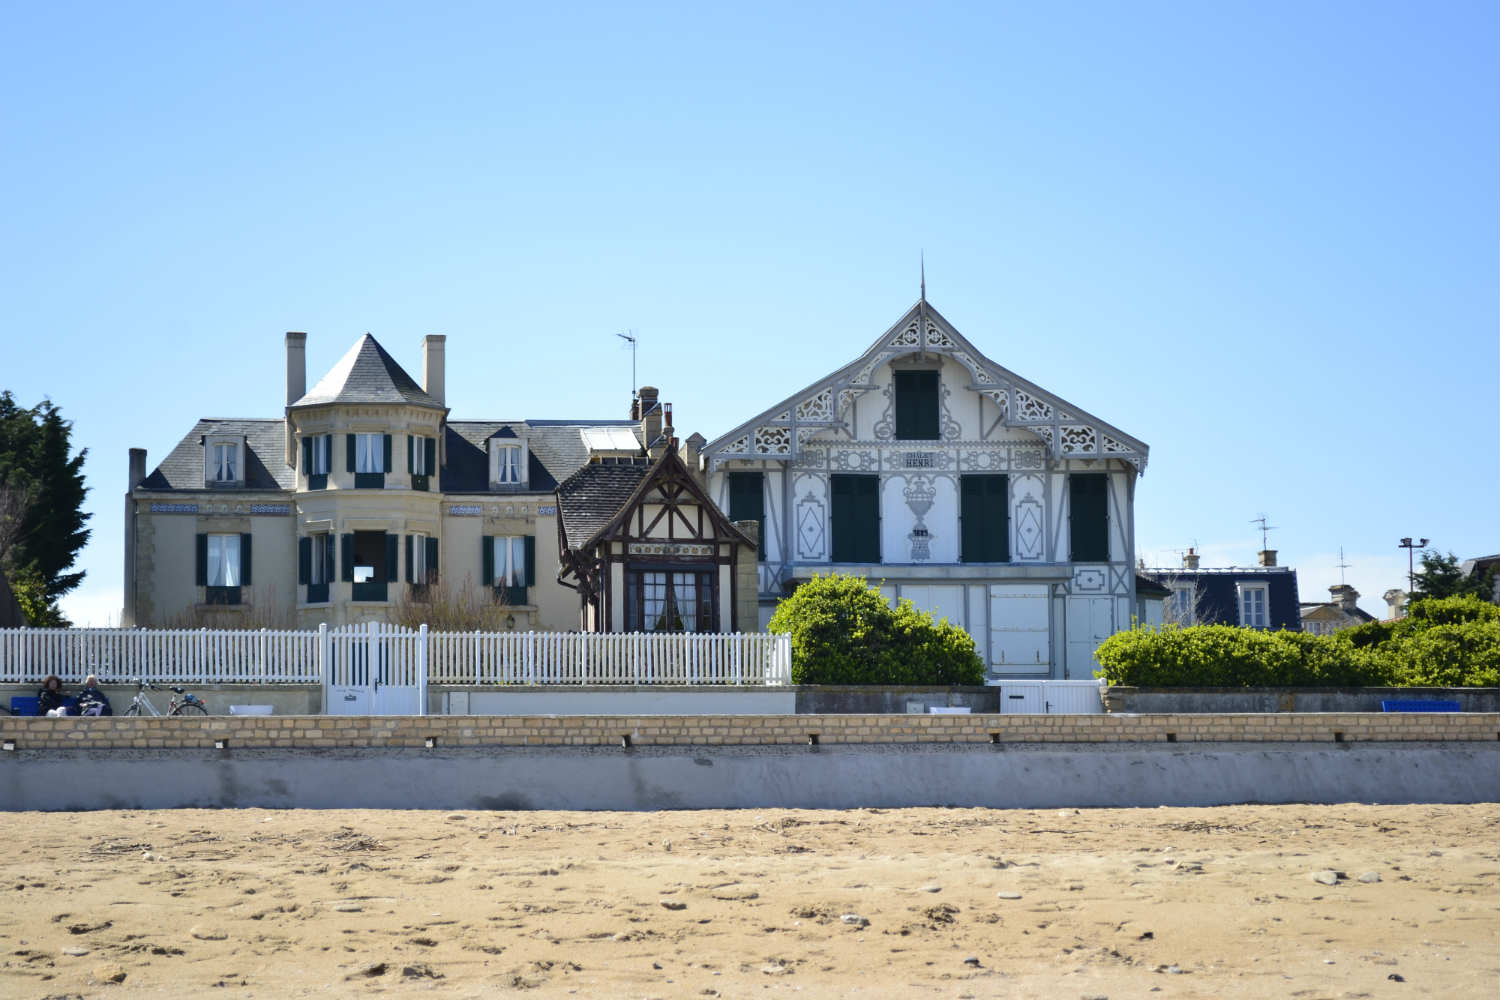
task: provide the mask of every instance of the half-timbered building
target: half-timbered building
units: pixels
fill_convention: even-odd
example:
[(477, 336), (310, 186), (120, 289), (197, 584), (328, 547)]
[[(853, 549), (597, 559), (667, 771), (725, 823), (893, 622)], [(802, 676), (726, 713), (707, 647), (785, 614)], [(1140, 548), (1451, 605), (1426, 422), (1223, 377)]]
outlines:
[(865, 575), (891, 598), (906, 597), (972, 633), (995, 681), (1008, 677), (1089, 677), (1098, 642), (1129, 623), (1135, 600), (1133, 496), (1149, 454), (1145, 443), (990, 360), (925, 300), (925, 296), (853, 361), (732, 429), (701, 449), (710, 493), (734, 520), (762, 521), (758, 591), (762, 624), (782, 596), (814, 574), (835, 571)]

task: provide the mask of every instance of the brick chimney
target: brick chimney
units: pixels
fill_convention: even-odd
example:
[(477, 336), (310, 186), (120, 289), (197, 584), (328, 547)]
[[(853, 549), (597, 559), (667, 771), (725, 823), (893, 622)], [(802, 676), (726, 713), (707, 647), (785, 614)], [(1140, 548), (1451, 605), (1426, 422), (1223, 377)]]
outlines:
[(1191, 546), (1183, 556), (1182, 561), (1182, 568), (1189, 570), (1195, 570), (1199, 569), (1200, 557)]
[(1356, 610), (1359, 594), (1353, 586), (1345, 584), (1330, 586), (1329, 590), (1333, 601), (1342, 610), (1351, 614)]
[(286, 405), (290, 406), (306, 394), (306, 369), (305, 352), (307, 333), (291, 331), (285, 334), (286, 356)]
[(1258, 554), (1258, 564), (1262, 567), (1275, 567), (1277, 564), (1277, 550), (1263, 549)]
[(445, 406), (445, 335), (427, 335), (422, 339), (423, 359), (423, 390), (438, 403)]
[(640, 419), (643, 444), (649, 454), (652, 454), (653, 447), (662, 435), (663, 419), (663, 409), (659, 401), (659, 392), (657, 388), (649, 386), (641, 386), (638, 395), (637, 411)]

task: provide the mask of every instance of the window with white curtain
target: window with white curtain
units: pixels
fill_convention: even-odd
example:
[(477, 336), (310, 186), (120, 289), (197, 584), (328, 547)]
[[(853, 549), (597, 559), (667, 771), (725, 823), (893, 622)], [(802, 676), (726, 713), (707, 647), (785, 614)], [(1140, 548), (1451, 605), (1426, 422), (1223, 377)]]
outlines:
[(498, 587), (519, 587), (526, 585), (525, 568), (525, 539), (521, 536), (498, 536), (493, 539), (494, 547), (494, 585)]
[(310, 439), (310, 466), (307, 471), (309, 475), (328, 475), (330, 465), (330, 455), (331, 435), (318, 435)]
[(626, 628), (631, 631), (658, 632), (678, 631), (687, 632), (712, 631), (715, 627), (715, 573), (711, 571), (665, 571), (631, 570), (626, 573)]
[(1245, 627), (1258, 628), (1269, 628), (1268, 601), (1268, 589), (1265, 584), (1238, 584), (1240, 611), (1240, 624)]
[(522, 450), (519, 445), (498, 445), (497, 450), (497, 482), (503, 484), (517, 485), (522, 482), (521, 469), (521, 458)]
[(386, 471), (384, 467), (384, 438), (382, 434), (372, 434), (362, 433), (356, 435), (356, 473), (382, 473)]
[(212, 447), (212, 461), (214, 472), (214, 480), (221, 483), (238, 481), (239, 477), (237, 473), (237, 445), (230, 443), (215, 443)]
[(240, 559), (240, 546), (241, 540), (239, 534), (208, 534), (207, 539), (207, 585), (211, 587), (235, 587), (241, 584)]

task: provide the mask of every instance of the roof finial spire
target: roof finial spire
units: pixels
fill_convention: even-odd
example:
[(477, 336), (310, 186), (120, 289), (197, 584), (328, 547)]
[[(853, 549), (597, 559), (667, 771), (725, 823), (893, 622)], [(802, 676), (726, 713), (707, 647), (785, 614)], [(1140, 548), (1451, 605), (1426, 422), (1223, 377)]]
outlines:
[(920, 269), (921, 273), (920, 292), (921, 301), (925, 303), (925, 251), (920, 251)]

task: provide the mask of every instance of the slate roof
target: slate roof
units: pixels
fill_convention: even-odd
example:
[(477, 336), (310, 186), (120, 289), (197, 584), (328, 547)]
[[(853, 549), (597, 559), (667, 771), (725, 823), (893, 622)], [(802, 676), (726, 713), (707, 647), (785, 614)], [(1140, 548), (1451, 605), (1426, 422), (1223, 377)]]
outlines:
[(441, 471), (440, 489), (446, 493), (489, 493), (488, 441), (492, 438), (526, 438), (529, 456), (527, 492), (550, 492), (589, 462), (589, 454), (582, 440), (582, 428), (605, 426), (628, 428), (639, 440), (639, 424), (629, 420), (571, 421), (538, 420), (528, 421), (497, 421), (451, 420), (446, 423), (445, 440), (446, 461)]
[(1300, 604), (1300, 613), (1304, 619), (1317, 612), (1325, 609), (1333, 613), (1337, 617), (1350, 617), (1363, 622), (1368, 622), (1377, 620), (1374, 616), (1357, 607), (1347, 611), (1338, 602), (1305, 602)]
[(1192, 582), (1196, 584), (1198, 624), (1239, 625), (1238, 582), (1264, 582), (1267, 586), (1269, 628), (1300, 631), (1302, 626), (1296, 574), (1292, 567), (1232, 567), (1193, 570), (1183, 569), (1145, 569), (1139, 574), (1167, 585)]
[(440, 409), (446, 408), (426, 393), (381, 346), (368, 332), (353, 346), (313, 388), (291, 406), (297, 407), (338, 403), (410, 404)]
[(246, 439), (245, 484), (233, 490), (291, 490), (295, 488), (295, 469), (285, 463), (285, 432), (283, 419), (201, 419), (139, 486), (147, 490), (194, 490), (202, 492), (229, 492), (226, 488), (205, 487), (204, 438), (209, 435), (243, 435)]
[(652, 466), (643, 462), (632, 464), (614, 464), (598, 463), (586, 464), (556, 487), (565, 544), (571, 549), (577, 549), (613, 519), (652, 470)]

